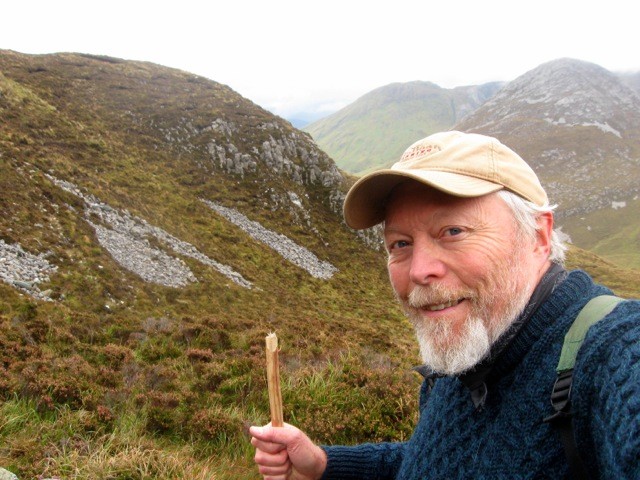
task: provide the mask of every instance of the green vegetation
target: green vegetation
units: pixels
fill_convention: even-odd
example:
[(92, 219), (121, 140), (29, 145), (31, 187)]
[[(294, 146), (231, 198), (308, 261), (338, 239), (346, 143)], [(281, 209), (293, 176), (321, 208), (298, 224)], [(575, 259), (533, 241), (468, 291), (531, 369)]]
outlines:
[(620, 267), (588, 251), (580, 249), (576, 247), (572, 247), (569, 252), (567, 264), (567, 268), (572, 269), (582, 269), (586, 271), (598, 282), (611, 288), (616, 294), (625, 298), (640, 298), (640, 272), (636, 269), (629, 269)]
[(334, 159), (339, 167), (346, 171), (360, 175), (370, 171), (389, 166), (398, 161), (404, 150), (415, 141), (432, 133), (449, 129), (466, 113), (497, 91), (499, 84), (488, 84), (478, 87), (461, 87), (454, 89), (443, 89), (432, 83), (416, 81), (392, 84), (374, 90), (337, 112), (303, 128), (312, 135), (320, 147)]
[(398, 84), (380, 88), (369, 93), (343, 109), (304, 128), (335, 161), (340, 167), (349, 172), (360, 174), (382, 167), (387, 167), (396, 162), (407, 147), (416, 140), (434, 132), (449, 129), (455, 122), (455, 112), (451, 92), (430, 83), (415, 82), (408, 84)]
[[(302, 185), (262, 165), (244, 176), (226, 173), (212, 160), (207, 147), (232, 141), (240, 152), (249, 154), (274, 135), (290, 140), (298, 132), (223, 86), (189, 74), (144, 63), (77, 55), (28, 56), (0, 51), (0, 239), (34, 254), (43, 253), (58, 269), (40, 289), (50, 289), (52, 302), (39, 301), (0, 281), (0, 464), (23, 479), (39, 477), (123, 479), (257, 479), (245, 426), (269, 421), (264, 363), (264, 335), (275, 330), (280, 338), (285, 419), (302, 427), (318, 442), (352, 443), (367, 440), (400, 440), (409, 436), (414, 421), (420, 377), (409, 369), (419, 360), (411, 329), (393, 302), (382, 253), (369, 249), (344, 225), (328, 200), (333, 191), (319, 182)], [(45, 173), (72, 182), (109, 205), (145, 219), (244, 275), (256, 288), (240, 288), (218, 272), (190, 258), (182, 258), (199, 280), (183, 288), (172, 288), (146, 282), (121, 267), (98, 242), (94, 230), (85, 220), (82, 200), (52, 184)], [(340, 269), (331, 280), (316, 280), (205, 207), (201, 197), (235, 208), (266, 227), (284, 234)], [(632, 271), (620, 270), (588, 253), (576, 250), (571, 258), (624, 295), (640, 296)], [(310, 221), (282, 200), (294, 191), (301, 200)], [(228, 137), (210, 126), (219, 118), (238, 129)], [(320, 152), (311, 152), (316, 166), (330, 161)], [(290, 161), (307, 169), (301, 154)]]
[(608, 207), (583, 216), (577, 216), (567, 220), (562, 224), (571, 235), (572, 241), (608, 260), (618, 266), (624, 268), (640, 269), (640, 225), (637, 221), (640, 217), (640, 199), (624, 202), (624, 207), (619, 207), (615, 209)]
[[(25, 478), (54, 474), (66, 478), (256, 478), (251, 462), (252, 452), (243, 431), (248, 423), (263, 424), (269, 420), (262, 344), (266, 328), (259, 328), (241, 319), (149, 317), (130, 327), (124, 318), (108, 320), (98, 315), (73, 315), (60, 318), (57, 306), (18, 301), (0, 316), (0, 352), (3, 362), (0, 417), (0, 463)], [(383, 348), (353, 346), (353, 352), (338, 339), (315, 343), (310, 332), (323, 326), (309, 319), (300, 319), (307, 324), (298, 326), (306, 335), (291, 336), (292, 328), (282, 328), (283, 393), (287, 420), (301, 426), (321, 442), (401, 439), (409, 435), (415, 415), (418, 377), (398, 361), (404, 354), (389, 355)]]

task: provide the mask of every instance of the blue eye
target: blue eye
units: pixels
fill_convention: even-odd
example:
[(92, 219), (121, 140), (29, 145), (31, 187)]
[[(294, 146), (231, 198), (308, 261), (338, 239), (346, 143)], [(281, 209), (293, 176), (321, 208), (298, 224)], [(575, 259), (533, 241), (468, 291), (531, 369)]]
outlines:
[(411, 244), (407, 241), (403, 240), (399, 240), (394, 242), (389, 245), (388, 250), (390, 252), (393, 250), (405, 248)]
[(456, 227), (452, 227), (447, 230), (448, 235), (453, 236), (455, 236), (460, 234), (464, 231), (460, 228)]
[(398, 241), (397, 241), (392, 244), (391, 243), (391, 248), (403, 248), (409, 245), (410, 244), (406, 241), (402, 240)]

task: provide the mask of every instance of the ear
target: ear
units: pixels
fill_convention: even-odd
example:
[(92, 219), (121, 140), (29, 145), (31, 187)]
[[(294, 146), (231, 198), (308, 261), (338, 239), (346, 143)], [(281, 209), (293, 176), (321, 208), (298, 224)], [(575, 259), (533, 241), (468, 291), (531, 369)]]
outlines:
[(537, 221), (536, 241), (534, 251), (535, 253), (540, 255), (543, 259), (548, 259), (551, 249), (551, 240), (554, 223), (553, 212), (546, 212), (538, 216)]

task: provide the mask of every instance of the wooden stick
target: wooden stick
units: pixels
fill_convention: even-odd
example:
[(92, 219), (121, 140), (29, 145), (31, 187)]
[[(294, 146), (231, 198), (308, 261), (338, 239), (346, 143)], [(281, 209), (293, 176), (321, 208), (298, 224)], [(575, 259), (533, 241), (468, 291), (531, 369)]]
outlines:
[(269, 397), (271, 420), (272, 427), (283, 427), (283, 415), (282, 398), (280, 384), (278, 352), (278, 340), (275, 333), (270, 333), (266, 338), (266, 350), (267, 372), (268, 389)]

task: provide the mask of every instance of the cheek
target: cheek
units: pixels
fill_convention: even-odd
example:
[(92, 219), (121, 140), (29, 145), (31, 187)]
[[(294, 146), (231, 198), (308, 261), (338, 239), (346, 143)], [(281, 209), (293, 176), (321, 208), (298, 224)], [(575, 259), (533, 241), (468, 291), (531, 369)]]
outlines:
[(406, 268), (405, 269), (401, 263), (389, 263), (387, 267), (388, 269), (388, 273), (391, 285), (396, 293), (403, 298), (408, 295), (409, 274)]
[(488, 270), (487, 266), (492, 264), (486, 261), (486, 257), (475, 256), (473, 257), (461, 259), (453, 269), (459, 281), (466, 285), (468, 287), (472, 287), (486, 278), (488, 274)]
[(471, 253), (466, 253), (458, 257), (454, 267), (459, 278), (465, 283), (470, 285), (491, 278), (498, 270), (502, 274), (509, 273), (505, 271), (505, 265), (514, 260), (514, 256), (517, 252), (509, 245), (493, 242), (472, 250)]

